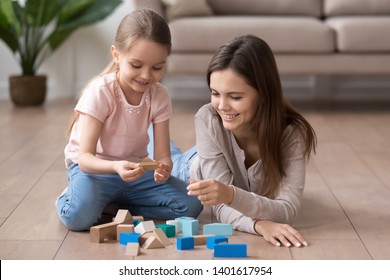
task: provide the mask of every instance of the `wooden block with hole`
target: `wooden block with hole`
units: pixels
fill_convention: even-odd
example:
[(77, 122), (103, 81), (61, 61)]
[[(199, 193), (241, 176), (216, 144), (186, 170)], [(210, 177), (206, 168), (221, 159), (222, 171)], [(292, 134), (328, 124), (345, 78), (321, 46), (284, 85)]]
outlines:
[(92, 226), (90, 229), (90, 242), (95, 243), (100, 243), (104, 242), (105, 239), (112, 240), (116, 240), (117, 236), (117, 232), (116, 231), (118, 223), (114, 222), (110, 222), (112, 223), (100, 224), (102, 225)]
[(142, 246), (142, 248), (147, 249), (151, 249), (162, 248), (166, 247), (156, 238), (158, 237), (151, 235)]
[(129, 233), (133, 233), (134, 231), (134, 225), (132, 224), (120, 224), (118, 225), (117, 226), (117, 240), (120, 240), (120, 233), (124, 232)]
[(140, 167), (142, 167), (146, 170), (156, 170), (158, 167), (159, 163), (154, 161), (144, 161), (140, 163)]
[(129, 211), (125, 209), (119, 209), (113, 221), (119, 224), (132, 224), (133, 222), (133, 218)]
[(129, 242), (128, 244), (127, 242), (126, 248), (126, 252), (125, 254), (129, 256), (138, 256), (140, 253), (140, 247), (139, 243), (135, 243)]

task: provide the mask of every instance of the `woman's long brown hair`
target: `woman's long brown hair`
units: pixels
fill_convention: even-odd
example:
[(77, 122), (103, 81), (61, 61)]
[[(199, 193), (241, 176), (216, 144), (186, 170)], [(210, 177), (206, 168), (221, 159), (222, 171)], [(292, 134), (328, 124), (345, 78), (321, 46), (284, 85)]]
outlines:
[(210, 85), (210, 77), (213, 72), (230, 68), (245, 78), (248, 84), (258, 91), (260, 103), (256, 115), (251, 123), (258, 145), (258, 149), (262, 160), (260, 184), (258, 188), (258, 194), (264, 196), (271, 198), (275, 197), (279, 188), (281, 180), (285, 176), (286, 160), (283, 154), (283, 133), (288, 125), (293, 125), (299, 132), (304, 140), (305, 148), (305, 156), (308, 161), (311, 152), (315, 152), (316, 143), (317, 143), (315, 131), (306, 119), (290, 104), (284, 98), (279, 74), (274, 56), (271, 49), (266, 42), (259, 38), (251, 35), (247, 35), (236, 38), (219, 48), (211, 60), (207, 72), (207, 77), (208, 85)]

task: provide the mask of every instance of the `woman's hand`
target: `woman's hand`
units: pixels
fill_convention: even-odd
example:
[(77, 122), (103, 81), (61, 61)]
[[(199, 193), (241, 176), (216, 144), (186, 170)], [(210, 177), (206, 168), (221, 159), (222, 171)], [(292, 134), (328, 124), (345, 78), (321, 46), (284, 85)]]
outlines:
[(154, 179), (156, 183), (163, 183), (168, 180), (171, 174), (171, 169), (170, 165), (165, 164), (161, 162), (159, 162), (158, 167), (155, 171), (154, 174)]
[(126, 161), (118, 161), (114, 163), (114, 169), (117, 174), (121, 177), (123, 181), (128, 182), (136, 180), (142, 176), (145, 172), (143, 168), (139, 166), (139, 163), (137, 163)]
[(216, 180), (212, 180), (196, 181), (190, 178), (190, 184), (187, 188), (188, 192), (188, 195), (193, 196), (197, 196), (203, 205), (214, 205), (223, 203), (226, 204), (230, 204), (232, 201), (234, 196), (234, 192), (233, 188), (222, 183)]
[(260, 220), (255, 222), (255, 230), (258, 234), (263, 236), (265, 240), (276, 246), (280, 246), (283, 245), (287, 247), (296, 246), (294, 247), (308, 246), (308, 244), (303, 238), (298, 231), (294, 229), (294, 228), (287, 224), (282, 224), (274, 222), (267, 220)]

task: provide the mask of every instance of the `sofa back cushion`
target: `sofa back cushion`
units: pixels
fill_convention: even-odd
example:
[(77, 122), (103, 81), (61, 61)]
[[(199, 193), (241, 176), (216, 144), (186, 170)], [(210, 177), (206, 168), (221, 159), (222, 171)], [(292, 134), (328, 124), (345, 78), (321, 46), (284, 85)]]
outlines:
[(322, 13), (322, 0), (252, 0), (208, 0), (209, 3), (215, 14), (224, 15), (295, 15), (306, 15), (316, 17), (320, 16)]
[(382, 15), (386, 14), (390, 14), (390, 0), (324, 0), (324, 14), (328, 17), (332, 16), (349, 15), (363, 15), (382, 14)]

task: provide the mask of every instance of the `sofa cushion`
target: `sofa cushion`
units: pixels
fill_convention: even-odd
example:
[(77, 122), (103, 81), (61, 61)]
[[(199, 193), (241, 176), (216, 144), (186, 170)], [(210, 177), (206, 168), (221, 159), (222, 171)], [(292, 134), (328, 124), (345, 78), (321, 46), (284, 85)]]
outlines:
[(161, 0), (165, 8), (166, 16), (169, 21), (179, 17), (194, 16), (208, 16), (213, 14), (212, 10), (208, 4), (207, 0)]
[(217, 17), (191, 18), (183, 18), (172, 21), (169, 25), (171, 30), (172, 38), (173, 51), (178, 52), (210, 52), (214, 53), (217, 48), (231, 39), (236, 36), (251, 34), (262, 38), (269, 43), (274, 52), (303, 53), (327, 53), (335, 51), (334, 32), (330, 27), (317, 19), (308, 17), (284, 17), (280, 16), (266, 17), (244, 16), (219, 16)]
[(382, 14), (390, 14), (390, 0), (324, 0), (324, 12), (325, 16), (350, 15), (361, 15)]
[(326, 23), (336, 31), (337, 50), (344, 52), (385, 52), (390, 53), (390, 17), (379, 16), (373, 17), (366, 16), (356, 17), (351, 16), (349, 17), (340, 17), (330, 18), (326, 20)]
[(322, 0), (249, 0), (208, 0), (209, 3), (215, 14), (230, 15), (265, 15), (269, 14), (278, 15), (307, 15), (317, 17), (322, 14)]

